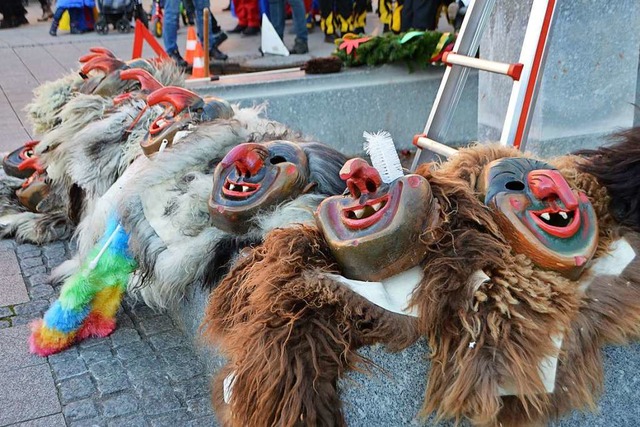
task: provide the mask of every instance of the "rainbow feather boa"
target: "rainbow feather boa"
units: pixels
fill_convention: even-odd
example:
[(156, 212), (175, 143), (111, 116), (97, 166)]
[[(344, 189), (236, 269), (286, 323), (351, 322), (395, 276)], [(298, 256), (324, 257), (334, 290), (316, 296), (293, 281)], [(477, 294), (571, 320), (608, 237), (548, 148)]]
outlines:
[[(106, 337), (117, 327), (115, 317), (131, 274), (138, 267), (128, 249), (129, 236), (119, 224), (117, 218), (111, 218), (108, 223), (106, 233), (94, 248), (79, 270), (65, 281), (59, 297), (46, 312), (43, 318), (33, 323), (31, 327), (32, 332), (29, 342), (31, 352), (43, 356), (47, 356), (66, 349), (75, 342), (91, 337)], [(90, 261), (95, 259), (99, 257), (95, 265)]]

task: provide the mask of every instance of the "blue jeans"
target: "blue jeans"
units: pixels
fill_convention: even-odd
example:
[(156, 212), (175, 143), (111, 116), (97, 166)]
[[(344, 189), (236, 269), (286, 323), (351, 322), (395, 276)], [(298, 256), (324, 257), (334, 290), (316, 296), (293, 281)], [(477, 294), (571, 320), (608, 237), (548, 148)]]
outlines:
[(178, 21), (179, 17), (180, 4), (180, 0), (164, 0), (163, 21), (163, 41), (165, 49), (168, 53), (178, 51), (177, 40)]
[[(294, 29), (296, 34), (296, 38), (307, 43), (308, 35), (305, 16), (306, 12), (303, 0), (288, 0), (292, 10)], [(269, 9), (271, 21), (278, 35), (283, 39), (285, 22), (285, 0), (269, 0)]]
[(58, 7), (54, 13), (53, 18), (53, 22), (59, 23), (60, 20), (65, 11), (69, 11), (70, 24), (70, 28), (75, 28), (79, 19), (80, 19), (81, 8), (64, 8)]
[[(204, 46), (203, 41), (203, 9), (210, 7), (210, 0), (194, 0), (196, 20), (197, 34), (199, 40)], [(209, 48), (211, 49), (213, 46), (217, 37), (221, 33), (213, 33), (214, 25), (213, 21), (212, 16), (210, 16), (209, 23)]]

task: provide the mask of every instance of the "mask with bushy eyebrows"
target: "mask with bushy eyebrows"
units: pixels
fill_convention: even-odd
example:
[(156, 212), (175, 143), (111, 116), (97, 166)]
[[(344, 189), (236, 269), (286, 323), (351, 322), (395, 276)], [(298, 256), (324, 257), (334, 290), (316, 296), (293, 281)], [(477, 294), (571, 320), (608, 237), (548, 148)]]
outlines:
[(343, 275), (350, 279), (369, 281), (380, 281), (418, 265), (425, 258), (428, 243), (421, 238), (425, 231), (435, 226), (438, 222), (440, 209), (437, 201), (433, 196), (430, 184), (424, 177), (414, 174), (403, 176), (388, 184), (383, 182), (378, 171), (364, 160), (359, 158), (348, 161), (341, 170), (341, 177), (346, 181), (349, 191), (349, 195), (326, 198), (320, 205), (316, 213), (316, 221), (341, 269)]
[(582, 271), (595, 252), (598, 240), (598, 227), (594, 209), (586, 195), (571, 188), (560, 172), (548, 164), (539, 160), (524, 158), (504, 158), (492, 162), (485, 167), (478, 183), (478, 189), (484, 197), (484, 202), (491, 210), (515, 252), (525, 254), (539, 267), (559, 272), (571, 278), (576, 278)]
[(327, 195), (340, 194), (344, 189), (344, 184), (339, 177), (339, 170), (346, 160), (344, 156), (335, 150), (323, 144), (311, 142), (294, 143), (288, 141), (279, 140), (263, 143), (246, 143), (236, 146), (223, 158), (214, 171), (213, 187), (209, 203), (209, 209), (213, 225), (223, 230), (234, 233), (241, 233), (246, 231), (254, 224), (253, 220), (258, 213), (266, 211), (279, 204), (309, 192)]

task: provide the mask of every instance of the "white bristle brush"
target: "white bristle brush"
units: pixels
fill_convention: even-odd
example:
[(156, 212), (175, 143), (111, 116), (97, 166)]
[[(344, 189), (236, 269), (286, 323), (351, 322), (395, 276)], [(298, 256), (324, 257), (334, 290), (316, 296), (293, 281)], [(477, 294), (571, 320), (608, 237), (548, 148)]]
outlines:
[(370, 156), (372, 166), (377, 169), (383, 182), (389, 183), (403, 176), (403, 170), (392, 138), (389, 132), (385, 131), (380, 131), (376, 133), (363, 132), (363, 136), (365, 139), (364, 148), (365, 152)]

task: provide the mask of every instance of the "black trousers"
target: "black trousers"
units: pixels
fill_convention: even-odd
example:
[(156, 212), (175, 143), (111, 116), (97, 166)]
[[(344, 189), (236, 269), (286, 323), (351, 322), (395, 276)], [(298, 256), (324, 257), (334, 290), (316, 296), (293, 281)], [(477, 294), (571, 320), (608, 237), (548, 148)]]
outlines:
[(404, 4), (401, 16), (401, 31), (404, 32), (410, 29), (423, 30), (435, 30), (437, 26), (437, 14), (441, 1), (439, 0), (404, 0)]

